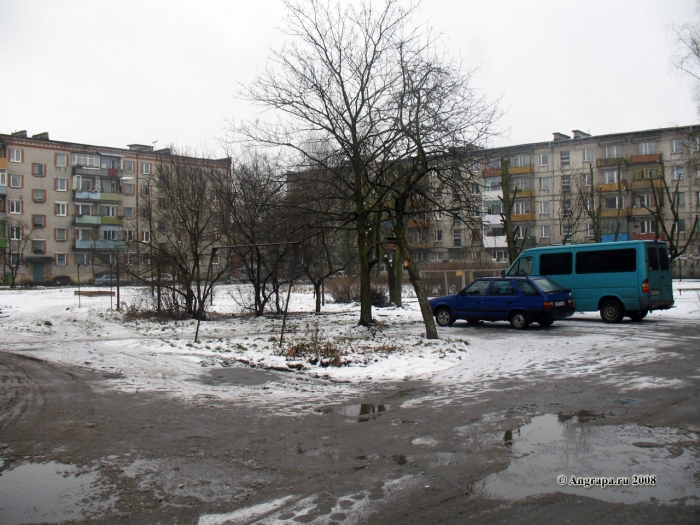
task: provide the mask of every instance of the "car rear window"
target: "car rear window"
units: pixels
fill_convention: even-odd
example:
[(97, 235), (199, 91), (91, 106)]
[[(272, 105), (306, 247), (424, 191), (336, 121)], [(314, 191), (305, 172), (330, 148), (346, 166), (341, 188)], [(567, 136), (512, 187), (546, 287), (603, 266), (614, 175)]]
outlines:
[(562, 292), (566, 290), (555, 281), (551, 279), (545, 278), (539, 278), (537, 279), (532, 279), (535, 283), (542, 291), (546, 293), (555, 292)]
[(530, 283), (527, 281), (515, 281), (518, 287), (525, 296), (539, 296), (540, 294), (538, 290)]

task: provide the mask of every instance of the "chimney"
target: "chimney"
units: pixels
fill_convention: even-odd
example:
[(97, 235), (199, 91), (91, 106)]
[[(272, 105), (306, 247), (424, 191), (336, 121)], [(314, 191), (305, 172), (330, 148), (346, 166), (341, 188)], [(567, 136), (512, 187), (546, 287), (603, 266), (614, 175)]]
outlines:
[(584, 132), (580, 130), (572, 130), (574, 140), (575, 139), (583, 138), (590, 137), (592, 136), (588, 133)]
[(18, 131), (11, 133), (11, 137), (18, 138), (27, 138), (27, 131), (25, 130), (20, 130), (22, 131)]
[(32, 136), (31, 138), (35, 140), (45, 141), (49, 141), (49, 133), (47, 132), (43, 132)]
[(558, 141), (569, 140), (571, 137), (567, 135), (558, 132), (554, 132), (553, 135), (553, 141)]

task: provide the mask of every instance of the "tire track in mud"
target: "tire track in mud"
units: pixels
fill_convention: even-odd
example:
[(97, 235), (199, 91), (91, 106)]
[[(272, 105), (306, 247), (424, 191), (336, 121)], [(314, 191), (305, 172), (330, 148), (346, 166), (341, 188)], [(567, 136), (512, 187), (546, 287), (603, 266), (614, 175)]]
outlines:
[(28, 407), (34, 404), (43, 404), (39, 385), (30, 375), (27, 371), (27, 364), (37, 360), (36, 358), (19, 356), (12, 354), (0, 353), (0, 430), (4, 430), (11, 424), (19, 419), (26, 412)]

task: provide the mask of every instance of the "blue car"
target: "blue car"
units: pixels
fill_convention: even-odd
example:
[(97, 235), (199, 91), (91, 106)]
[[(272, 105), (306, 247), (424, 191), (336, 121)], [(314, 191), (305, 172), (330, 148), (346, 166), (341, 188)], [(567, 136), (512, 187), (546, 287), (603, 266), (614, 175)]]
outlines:
[(551, 326), (555, 320), (572, 316), (575, 310), (571, 292), (562, 288), (558, 283), (544, 276), (506, 277), (490, 277), (478, 279), (456, 294), (430, 299), (429, 303), (439, 326), (450, 326), (458, 319), (465, 319), (470, 324), (476, 324), (483, 320), (494, 321), (508, 320), (513, 328), (526, 329), (532, 321), (543, 327)]

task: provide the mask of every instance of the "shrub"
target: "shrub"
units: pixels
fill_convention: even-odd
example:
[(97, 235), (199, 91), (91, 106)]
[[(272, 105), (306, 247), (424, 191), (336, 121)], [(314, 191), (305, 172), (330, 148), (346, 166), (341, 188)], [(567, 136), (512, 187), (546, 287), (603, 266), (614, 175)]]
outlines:
[[(327, 280), (325, 287), (334, 302), (344, 304), (354, 302), (360, 302), (361, 298), (360, 280), (344, 277), (342, 278), (335, 278)], [(389, 305), (388, 289), (384, 284), (371, 283), (371, 295), (372, 305), (378, 307), (384, 307)]]

